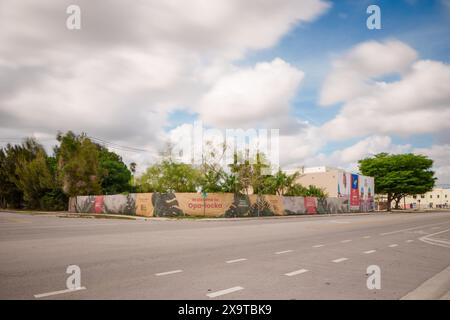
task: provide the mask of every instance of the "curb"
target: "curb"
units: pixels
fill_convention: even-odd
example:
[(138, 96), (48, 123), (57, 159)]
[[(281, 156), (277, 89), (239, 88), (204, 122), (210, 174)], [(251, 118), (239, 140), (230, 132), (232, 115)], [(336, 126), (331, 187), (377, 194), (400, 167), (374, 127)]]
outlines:
[(74, 218), (78, 217), (83, 218), (112, 218), (132, 220), (149, 221), (176, 221), (180, 220), (189, 221), (195, 221), (199, 222), (204, 221), (243, 221), (256, 220), (279, 219), (311, 218), (340, 217), (365, 216), (393, 215), (394, 214), (416, 214), (450, 212), (448, 211), (394, 211), (390, 212), (384, 211), (378, 211), (355, 213), (344, 213), (322, 214), (283, 215), (275, 216), (245, 217), (217, 218), (195, 217), (197, 218), (179, 216), (181, 217), (151, 217), (131, 215), (108, 214), (104, 213), (99, 214), (93, 213), (79, 213), (64, 211), (38, 211), (16, 210), (9, 210), (1, 209), (0, 212), (1, 212), (40, 216), (55, 216), (63, 218)]
[(450, 266), (449, 266), (434, 276), (423, 283), (418, 287), (401, 298), (401, 300), (434, 300), (441, 299), (446, 300), (450, 299)]

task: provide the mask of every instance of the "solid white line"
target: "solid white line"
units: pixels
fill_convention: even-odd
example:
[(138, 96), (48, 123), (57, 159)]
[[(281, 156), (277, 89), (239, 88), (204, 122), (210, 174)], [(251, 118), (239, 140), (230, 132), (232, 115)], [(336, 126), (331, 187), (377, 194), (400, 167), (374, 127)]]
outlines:
[(338, 258), (340, 259), (336, 259), (331, 262), (338, 263), (348, 260), (348, 258)]
[(207, 294), (208, 297), (212, 298), (227, 294), (238, 291), (242, 290), (245, 288), (238, 286), (227, 289), (223, 290), (222, 290)]
[(34, 295), (35, 298), (40, 298), (55, 295), (61, 294), (78, 291), (84, 290), (87, 288), (83, 287), (78, 287), (80, 288), (72, 289), (68, 289), (56, 291), (46, 293), (38, 294)]
[(317, 248), (325, 246), (322, 244), (318, 244), (320, 245), (314, 245), (313, 248)]
[(182, 272), (182, 270), (171, 270), (173, 271), (169, 271), (160, 273), (156, 273), (155, 276), (161, 276), (173, 274)]
[(445, 222), (441, 223), (431, 224), (425, 225), (404, 229), (394, 231), (385, 233), (381, 233), (380, 235), (385, 236), (383, 235), (388, 235), (397, 233), (401, 232), (406, 231), (428, 227), (438, 225), (447, 224), (450, 222)]
[(392, 248), (394, 247), (397, 247), (399, 245), (397, 244), (392, 244), (388, 246)]
[(370, 254), (376, 252), (376, 250), (368, 250), (370, 251), (365, 251), (364, 254)]
[(231, 263), (234, 263), (244, 261), (248, 259), (245, 258), (239, 258), (241, 259), (229, 260), (225, 262), (229, 264)]
[(307, 272), (309, 271), (306, 269), (301, 269), (299, 270), (298, 270), (284, 274), (287, 276), (292, 276), (300, 274)]
[(289, 253), (294, 251), (292, 250), (287, 250), (283, 251), (275, 252), (275, 254), (279, 255), (280, 254)]
[(342, 240), (341, 243), (347, 243), (353, 241), (349, 239), (347, 240)]
[(362, 238), (366, 239), (371, 238), (371, 236), (365, 236)]

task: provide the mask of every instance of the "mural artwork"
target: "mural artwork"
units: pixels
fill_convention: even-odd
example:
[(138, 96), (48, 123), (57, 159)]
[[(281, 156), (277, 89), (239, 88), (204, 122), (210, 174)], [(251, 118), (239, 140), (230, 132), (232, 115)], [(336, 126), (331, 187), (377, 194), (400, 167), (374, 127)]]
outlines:
[[(143, 216), (148, 217), (176, 217), (189, 216), (222, 217), (240, 217), (263, 216), (312, 214), (341, 213), (348, 212), (354, 208), (349, 208), (349, 198), (345, 196), (333, 198), (295, 197), (268, 195), (250, 195), (226, 193), (210, 193), (204, 199), (200, 193), (144, 193), (140, 194), (91, 196), (80, 196), (69, 199), (69, 207), (71, 212), (94, 213), (102, 213)], [(355, 189), (358, 194), (352, 205), (358, 200), (357, 209), (363, 212), (373, 211), (373, 179), (361, 176), (362, 182), (357, 181)], [(352, 176), (352, 184), (355, 180)]]

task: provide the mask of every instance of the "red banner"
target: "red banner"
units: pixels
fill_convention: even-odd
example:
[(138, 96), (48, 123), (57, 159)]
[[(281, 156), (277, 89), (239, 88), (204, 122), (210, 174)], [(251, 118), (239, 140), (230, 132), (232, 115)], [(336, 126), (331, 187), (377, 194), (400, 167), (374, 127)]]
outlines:
[(94, 210), (95, 213), (103, 213), (104, 203), (104, 197), (101, 195), (95, 197)]
[(317, 213), (317, 209), (316, 198), (314, 197), (304, 197), (304, 203), (307, 215), (308, 214), (315, 214)]
[(359, 207), (360, 203), (359, 186), (358, 179), (358, 175), (356, 174), (352, 174), (351, 177), (351, 185), (350, 202), (350, 206), (355, 207)]

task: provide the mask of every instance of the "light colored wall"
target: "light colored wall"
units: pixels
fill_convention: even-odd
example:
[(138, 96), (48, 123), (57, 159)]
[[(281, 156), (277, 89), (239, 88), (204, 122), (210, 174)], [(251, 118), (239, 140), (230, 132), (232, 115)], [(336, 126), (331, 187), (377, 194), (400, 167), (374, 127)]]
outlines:
[(406, 208), (408, 208), (410, 204), (415, 204), (417, 208), (419, 205), (419, 199), (420, 201), (420, 208), (429, 208), (431, 203), (434, 209), (438, 205), (445, 205), (450, 206), (450, 189), (434, 188), (432, 191), (428, 192), (423, 195), (416, 195), (416, 197), (412, 196), (408, 196), (404, 199), (405, 201), (401, 200), (401, 206), (405, 206), (403, 205), (406, 204)]
[(313, 185), (317, 187), (323, 188), (327, 192), (329, 197), (338, 197), (337, 190), (338, 176), (339, 170), (332, 170), (327, 172), (323, 172), (311, 173), (302, 175), (298, 178), (296, 182), (306, 187)]

